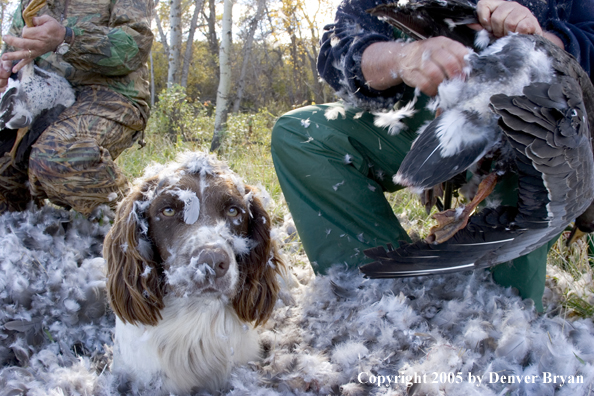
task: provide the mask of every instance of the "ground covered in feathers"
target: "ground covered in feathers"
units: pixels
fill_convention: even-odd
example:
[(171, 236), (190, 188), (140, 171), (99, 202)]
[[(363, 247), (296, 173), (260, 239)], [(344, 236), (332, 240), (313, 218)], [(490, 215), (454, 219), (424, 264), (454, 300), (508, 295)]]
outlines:
[[(555, 289), (546, 290), (546, 315), (536, 314), (530, 301), (523, 301), (510, 291), (494, 284), (486, 270), (444, 276), (391, 280), (364, 280), (358, 272), (335, 267), (328, 276), (314, 277), (304, 258), (285, 245), (285, 249), (293, 277), (286, 280), (271, 320), (261, 330), (262, 360), (234, 370), (229, 385), (221, 394), (238, 395), (342, 394), (347, 395), (524, 395), (590, 395), (594, 390), (594, 326), (591, 319), (565, 319)], [(105, 283), (101, 253), (102, 240), (109, 228), (108, 216), (91, 222), (72, 212), (47, 207), (43, 209), (0, 215), (0, 297), (2, 304), (0, 311), (0, 395), (118, 395), (119, 380), (109, 372), (114, 320), (113, 314), (105, 305)], [(509, 381), (511, 376), (536, 378), (535, 383), (502, 382), (503, 375)], [(414, 379), (415, 373), (417, 384), (406, 384), (406, 375)], [(285, 228), (274, 230), (282, 240)]]

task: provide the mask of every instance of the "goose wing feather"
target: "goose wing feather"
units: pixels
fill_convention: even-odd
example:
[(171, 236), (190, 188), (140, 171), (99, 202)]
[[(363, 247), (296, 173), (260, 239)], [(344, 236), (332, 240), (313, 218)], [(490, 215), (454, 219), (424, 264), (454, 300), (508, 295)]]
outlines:
[(543, 83), (527, 86), (521, 96), (494, 95), (491, 99), (492, 110), (500, 115), (499, 124), (512, 149), (519, 180), (517, 208), (506, 207), (486, 208), (471, 217), (468, 225), (447, 241), (436, 245), (420, 241), (413, 244), (402, 243), (397, 249), (379, 247), (365, 251), (366, 255), (376, 261), (361, 267), (361, 271), (369, 278), (398, 277), (437, 274), (496, 265), (529, 253), (559, 234), (574, 219), (588, 210), (594, 198), (594, 160), (590, 127), (594, 88), (584, 72), (568, 53), (556, 53), (557, 75), (551, 83)]

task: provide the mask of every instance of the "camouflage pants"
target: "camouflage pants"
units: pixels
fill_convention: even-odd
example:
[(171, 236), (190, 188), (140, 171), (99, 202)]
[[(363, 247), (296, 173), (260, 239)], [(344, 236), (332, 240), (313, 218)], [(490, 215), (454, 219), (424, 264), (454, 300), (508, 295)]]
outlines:
[(145, 121), (140, 112), (128, 99), (114, 92), (98, 86), (90, 86), (77, 92), (77, 99), (74, 105), (64, 111), (57, 120), (44, 131), (33, 145), (27, 166), (23, 169), (13, 165), (9, 153), (4, 154), (0, 159), (0, 204), (11, 210), (23, 210), (31, 200), (38, 202), (46, 198), (55, 204), (73, 209), (87, 216), (100, 204), (108, 204), (113, 207), (128, 192), (128, 183), (125, 177), (115, 165), (114, 160), (137, 140), (145, 126)]

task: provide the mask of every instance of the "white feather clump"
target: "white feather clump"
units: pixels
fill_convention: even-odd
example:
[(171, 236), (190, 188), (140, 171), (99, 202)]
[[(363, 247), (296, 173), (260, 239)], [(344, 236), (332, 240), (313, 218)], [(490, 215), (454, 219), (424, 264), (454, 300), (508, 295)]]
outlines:
[[(297, 394), (308, 392), (315, 394), (331, 393), (385, 395), (406, 394), (409, 384), (401, 379), (416, 374), (427, 380), (413, 385), (414, 394), (467, 394), (471, 395), (524, 394), (587, 394), (594, 381), (594, 354), (588, 350), (594, 338), (594, 327), (590, 320), (567, 321), (553, 314), (557, 306), (549, 306), (549, 314), (537, 315), (530, 301), (523, 301), (512, 292), (493, 283), (487, 270), (435, 277), (388, 280), (363, 280), (356, 271), (346, 271), (341, 267), (334, 267), (328, 276), (313, 278), (305, 274), (309, 270), (294, 267), (293, 271), (303, 286), (293, 291), (294, 306), (279, 302), (261, 337), (268, 355), (254, 367), (262, 381), (248, 387), (245, 394), (261, 392), (263, 382), (275, 389), (285, 389)], [(540, 382), (507, 384), (500, 380), (489, 383), (491, 372), (501, 375), (540, 376)], [(542, 383), (543, 372), (559, 375), (583, 375), (584, 384)], [(399, 375), (400, 380), (379, 386), (358, 381), (359, 373), (388, 376)], [(318, 365), (303, 373), (304, 352), (316, 358), (305, 360), (309, 365)], [(341, 287), (341, 298), (333, 294), (331, 280)], [(448, 381), (448, 375), (455, 376), (458, 372), (463, 380), (458, 383)], [(479, 378), (482, 383), (470, 382), (469, 378)], [(318, 373), (316, 378), (311, 378), (310, 372)]]
[(190, 190), (183, 190), (177, 188), (167, 192), (173, 195), (177, 195), (180, 201), (184, 202), (184, 222), (187, 224), (194, 224), (198, 220), (200, 212), (200, 202), (195, 192)]
[(191, 295), (196, 289), (196, 283), (201, 285), (213, 281), (215, 273), (213, 269), (207, 264), (202, 262), (197, 258), (193, 257), (188, 265), (183, 267), (175, 267), (164, 271), (166, 278), (166, 282), (175, 293), (176, 295), (183, 296)]
[(401, 120), (412, 117), (416, 112), (414, 107), (417, 100), (417, 95), (415, 98), (402, 107), (400, 108), (387, 111), (375, 111), (371, 113), (374, 115), (374, 125), (380, 128), (388, 128), (388, 135), (396, 135), (402, 130), (406, 128), (406, 124)]
[[(223, 395), (400, 395), (407, 394), (502, 395), (587, 395), (594, 385), (594, 325), (591, 320), (580, 319), (571, 321), (562, 317), (552, 289), (547, 289), (547, 314), (537, 315), (529, 301), (523, 301), (512, 292), (493, 283), (487, 270), (440, 276), (390, 280), (364, 280), (357, 271), (346, 271), (343, 266), (333, 267), (326, 276), (314, 276), (305, 257), (294, 252), (286, 257), (294, 265), (281, 283), (283, 288), (271, 318), (259, 331), (263, 359), (234, 369)], [(3, 273), (0, 279), (0, 297), (3, 303), (0, 313), (0, 357), (4, 360), (0, 373), (0, 391), (41, 395), (96, 395), (139, 394), (134, 384), (110, 374), (113, 316), (108, 310), (95, 315), (84, 314), (89, 306), (89, 291), (103, 288), (101, 241), (108, 227), (91, 223), (63, 210), (45, 208), (41, 210), (0, 216), (0, 263)], [(543, 383), (543, 372), (559, 376), (583, 376), (583, 384)], [(491, 373), (509, 376), (539, 376), (537, 383), (490, 381)], [(368, 381), (370, 375), (385, 379), (381, 386)], [(275, 234), (284, 239), (287, 232), (278, 229)], [(463, 381), (454, 381), (458, 372)]]
[(341, 106), (332, 106), (327, 108), (324, 114), (327, 120), (337, 120), (339, 115), (344, 119), (346, 118), (346, 111), (345, 107)]
[(104, 261), (101, 257), (102, 242), (110, 226), (91, 222), (72, 212), (45, 207), (40, 210), (0, 215), (0, 266), (2, 273), (0, 284), (0, 358), (3, 367), (0, 371), (0, 388), (8, 394), (19, 389), (28, 394), (92, 394), (97, 378), (95, 371), (105, 367), (106, 345), (112, 343), (114, 318), (108, 310), (105, 289)]

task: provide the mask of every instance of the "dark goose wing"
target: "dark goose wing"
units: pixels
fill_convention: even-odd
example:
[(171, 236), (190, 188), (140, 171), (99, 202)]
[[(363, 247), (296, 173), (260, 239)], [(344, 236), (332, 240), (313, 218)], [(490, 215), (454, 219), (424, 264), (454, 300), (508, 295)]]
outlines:
[(503, 207), (484, 209), (470, 218), (469, 224), (447, 241), (436, 245), (422, 241), (412, 244), (403, 244), (397, 249), (392, 250), (379, 247), (367, 250), (365, 254), (376, 261), (361, 267), (361, 271), (369, 278), (396, 277), (437, 274), (496, 265), (529, 253), (559, 234), (572, 220), (586, 211), (594, 199), (594, 161), (590, 128), (594, 120), (594, 88), (588, 76), (573, 57), (539, 36), (524, 36), (526, 40), (533, 40), (536, 46), (547, 51), (556, 74), (550, 83), (537, 83), (525, 87), (521, 96), (493, 95), (491, 99), (492, 110), (501, 116), (499, 123), (507, 143), (511, 146), (519, 179), (517, 208)]

